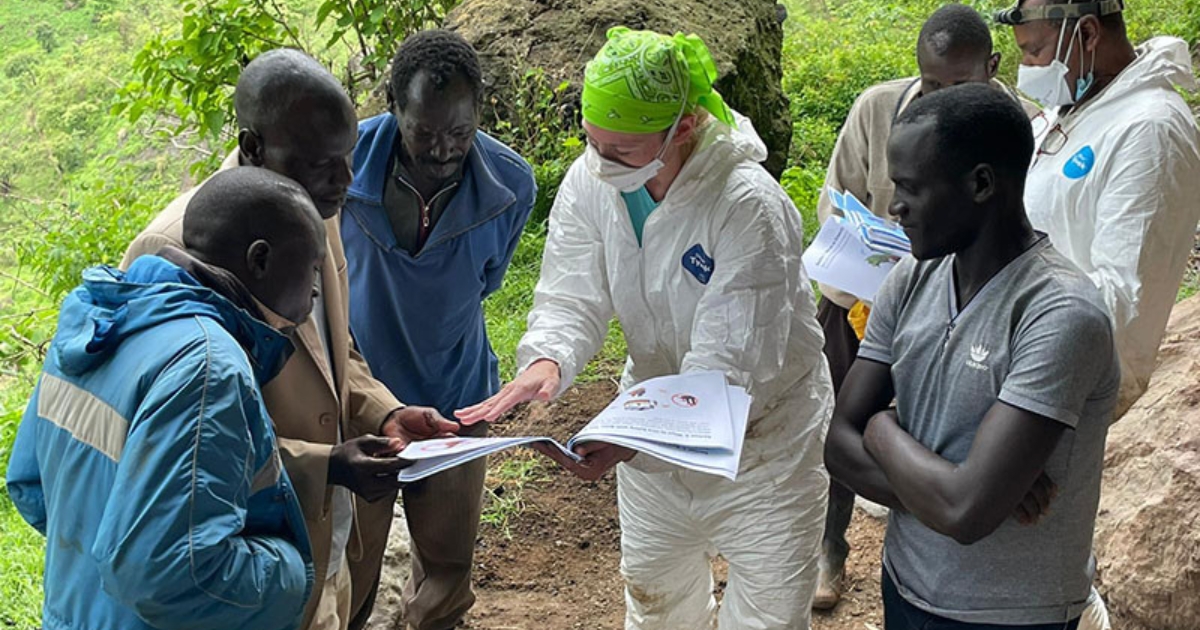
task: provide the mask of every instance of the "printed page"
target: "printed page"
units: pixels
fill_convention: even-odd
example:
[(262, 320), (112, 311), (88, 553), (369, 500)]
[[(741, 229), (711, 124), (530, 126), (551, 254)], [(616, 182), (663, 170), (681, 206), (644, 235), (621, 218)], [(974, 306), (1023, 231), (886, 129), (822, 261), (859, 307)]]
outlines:
[(879, 288), (899, 258), (895, 256), (876, 252), (862, 242), (857, 232), (840, 217), (832, 216), (822, 226), (817, 236), (802, 257), (805, 269), (811, 279), (837, 288), (867, 301), (872, 301)]
[(602, 441), (637, 450), (641, 453), (681, 467), (735, 480), (738, 472), (748, 419), (751, 398), (741, 387), (729, 387), (728, 393), (733, 441), (732, 448), (709, 448), (681, 446), (617, 436), (578, 436), (568, 444), (572, 448), (578, 443), (589, 441)]
[(396, 456), (413, 461), (413, 465), (401, 470), (399, 474), (399, 481), (406, 483), (418, 480), (478, 458), (512, 447), (538, 442), (546, 442), (554, 445), (574, 459), (580, 459), (564, 446), (549, 437), (527, 436), (529, 437), (454, 437), (433, 439), (413, 442)]
[(651, 441), (680, 446), (732, 449), (733, 443), (728, 394), (724, 374), (714, 371), (659, 377), (648, 380), (619, 395), (611, 404), (577, 434), (575, 441), (587, 438), (603, 441), (605, 437), (620, 437)]

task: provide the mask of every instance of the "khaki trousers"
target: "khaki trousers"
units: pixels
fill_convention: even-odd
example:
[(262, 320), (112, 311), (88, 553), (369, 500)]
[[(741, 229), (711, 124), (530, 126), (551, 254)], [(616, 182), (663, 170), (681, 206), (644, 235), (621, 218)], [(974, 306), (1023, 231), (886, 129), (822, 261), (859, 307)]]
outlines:
[(346, 630), (350, 621), (351, 603), (351, 584), (349, 566), (344, 560), (342, 566), (334, 576), (325, 580), (323, 588), (319, 595), (320, 599), (318, 603), (308, 630)]

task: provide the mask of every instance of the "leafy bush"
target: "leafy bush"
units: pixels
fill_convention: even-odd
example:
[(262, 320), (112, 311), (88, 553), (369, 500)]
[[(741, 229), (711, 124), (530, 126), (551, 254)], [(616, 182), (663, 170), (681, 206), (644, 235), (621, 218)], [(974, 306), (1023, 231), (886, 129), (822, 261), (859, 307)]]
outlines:
[(819, 224), (816, 211), (818, 196), (824, 182), (825, 174), (824, 168), (813, 163), (805, 166), (792, 166), (784, 171), (781, 178), (781, 184), (789, 196), (800, 211), (804, 232), (804, 244), (806, 248), (819, 229)]
[(182, 5), (183, 14), (180, 32), (161, 33), (151, 38), (134, 58), (133, 69), (139, 79), (128, 82), (120, 91), (120, 98), (112, 108), (113, 115), (124, 114), (135, 124), (146, 113), (167, 112), (177, 119), (176, 133), (197, 127), (211, 141), (224, 144), (232, 137), (227, 128), (230, 123), (232, 108), (232, 90), (242, 69), (251, 59), (268, 50), (285, 46), (303, 47), (297, 36), (264, 0), (189, 0)]
[[(568, 93), (569, 83), (563, 82), (552, 89), (543, 69), (538, 68), (518, 72), (514, 75), (512, 102), (504, 104), (504, 110), (511, 115), (502, 118), (498, 116), (492, 131), (498, 139), (513, 148), (532, 164), (538, 188), (537, 197), (528, 225), (537, 230), (546, 220), (561, 181), (569, 167), (583, 151), (582, 130), (573, 114)], [(493, 102), (491, 107), (496, 108), (498, 104)]]
[(359, 72), (348, 71), (346, 85), (353, 95), (362, 84), (372, 87), (380, 81), (399, 44), (407, 35), (420, 30), (440, 25), (448, 11), (457, 4), (459, 0), (358, 0), (352, 3), (341, 0), (324, 0), (317, 10), (316, 27), (320, 28), (332, 21), (333, 31), (326, 44), (327, 49), (340, 42), (352, 49)]
[(73, 199), (64, 206), (49, 212), (40, 228), (43, 237), (26, 241), (19, 250), (20, 257), (37, 275), (40, 284), (56, 301), (80, 283), (81, 270), (99, 263), (117, 265), (125, 247), (169, 200), (169, 193), (157, 196), (144, 194), (138, 187), (143, 176), (133, 170), (113, 164), (112, 169), (106, 176), (93, 177), (78, 183)]

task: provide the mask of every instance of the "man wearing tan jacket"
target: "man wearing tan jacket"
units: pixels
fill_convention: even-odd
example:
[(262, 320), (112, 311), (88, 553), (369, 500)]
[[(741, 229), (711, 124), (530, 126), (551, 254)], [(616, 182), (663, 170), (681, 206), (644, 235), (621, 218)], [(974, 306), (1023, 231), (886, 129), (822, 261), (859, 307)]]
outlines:
[[(819, 220), (823, 223), (834, 211), (827, 189), (851, 192), (876, 215), (886, 218), (895, 188), (890, 178), (886, 152), (893, 121), (914, 100), (944, 87), (964, 83), (989, 83), (1020, 101), (1027, 114), (1032, 117), (1039, 111), (1036, 105), (1020, 98), (1007, 86), (995, 79), (1000, 57), (993, 49), (989, 28), (977, 11), (961, 4), (949, 4), (934, 12), (922, 27), (917, 44), (917, 59), (921, 76), (887, 81), (867, 89), (856, 100), (838, 138), (817, 207)], [(861, 330), (856, 331), (847, 320), (853, 310), (860, 327), (865, 326), (865, 313), (869, 311), (855, 296), (822, 284), (817, 316), (825, 333), (825, 352), (836, 392), (857, 354)], [(853, 492), (836, 481), (831, 481), (825, 532), (820, 559), (820, 578), (813, 606), (818, 609), (831, 609), (839, 601), (845, 561), (850, 549), (845, 534), (851, 518), (855, 498)]]
[[(222, 163), (221, 170), (243, 165), (259, 166), (289, 176), (305, 187), (326, 223), (328, 247), (314, 290), (313, 315), (296, 329), (296, 350), (279, 375), (263, 389), (266, 406), (276, 429), (284, 465), (295, 486), (313, 547), (315, 581), (302, 628), (344, 630), (353, 614), (348, 556), (361, 556), (363, 530), (388, 527), (389, 523), (356, 522), (352, 492), (370, 501), (393, 494), (399, 486), (396, 474), (403, 463), (393, 456), (409, 441), (456, 431), (457, 426), (430, 408), (405, 407), (375, 378), (352, 345), (348, 323), (348, 281), (337, 215), (352, 177), (348, 161), (356, 140), (356, 113), (339, 82), (318, 63), (299, 51), (282, 49), (266, 53), (247, 65), (234, 92), (239, 128), (239, 148)], [(121, 265), (126, 268), (140, 255), (157, 253), (165, 245), (181, 246), (182, 217), (195, 188), (173, 201), (131, 244)]]

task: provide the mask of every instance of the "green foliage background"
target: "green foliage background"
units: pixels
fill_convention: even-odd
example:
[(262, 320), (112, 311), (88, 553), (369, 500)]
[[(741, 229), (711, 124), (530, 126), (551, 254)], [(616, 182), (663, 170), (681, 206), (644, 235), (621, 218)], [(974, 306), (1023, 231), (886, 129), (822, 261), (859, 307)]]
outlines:
[[(209, 173), (232, 144), (228, 99), (240, 65), (263, 50), (282, 44), (302, 47), (324, 61), (362, 103), (404, 33), (436, 23), (457, 0), (191, 0), (12, 0), (0, 2), (0, 470), (6, 470), (9, 448), (54, 325), (58, 303), (89, 264), (118, 262), (125, 245), (171, 197)], [(796, 134), (782, 183), (802, 211), (808, 235), (815, 233), (815, 201), (839, 127), (858, 93), (878, 81), (915, 74), (914, 45), (921, 22), (942, 0), (785, 0), (790, 16), (785, 26), (784, 87), (790, 98)], [(545, 238), (545, 218), (562, 175), (582, 148), (578, 127), (562, 122), (563, 90), (532, 69), (517, 79), (520, 116), (490, 130), (525, 155), (534, 166), (540, 190), (535, 211), (502, 290), (487, 303), (488, 328), (506, 378), (513, 374), (513, 349), (524, 329)], [(5, 490), (0, 493), (0, 627), (33, 628), (39, 624), (43, 541), (15, 512)], [(1128, 12), (1131, 35), (1137, 41), (1154, 34), (1179, 35), (1195, 43), (1200, 33), (1200, 0), (1132, 0)], [(619, 370), (625, 346), (615, 322), (604, 350), (584, 377), (605, 378)], [(1018, 56), (1009, 29), (994, 29), (997, 49), (1004, 53), (1001, 77), (1013, 80)], [(1010, 4), (1008, 0), (968, 0), (986, 13)], [(1180, 295), (1194, 292), (1194, 281)]]

